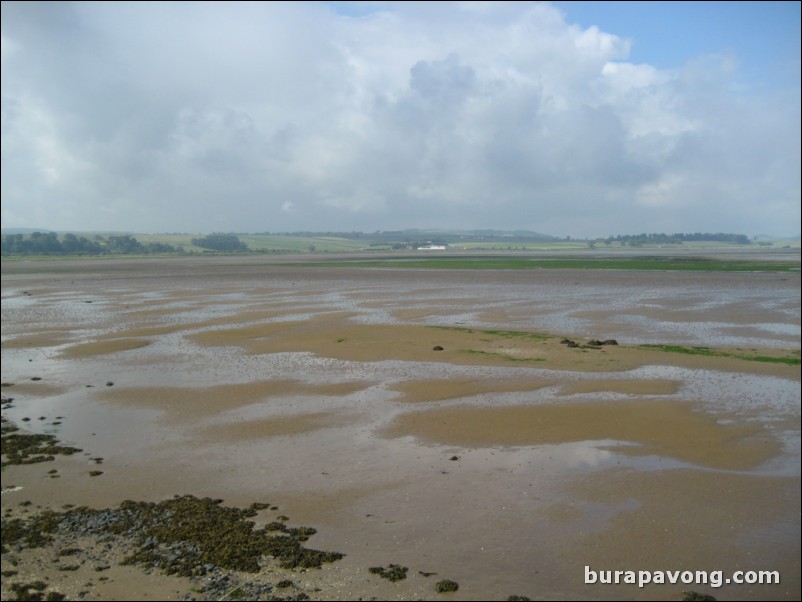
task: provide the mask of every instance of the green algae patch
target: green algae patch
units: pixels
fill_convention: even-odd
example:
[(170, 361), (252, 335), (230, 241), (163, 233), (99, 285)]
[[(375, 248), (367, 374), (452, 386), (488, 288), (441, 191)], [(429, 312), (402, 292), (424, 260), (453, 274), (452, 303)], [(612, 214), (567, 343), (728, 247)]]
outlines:
[(546, 358), (540, 357), (536, 358), (522, 357), (515, 357), (508, 354), (480, 350), (468, 349), (462, 349), (461, 352), (489, 358), (500, 359), (513, 362), (543, 362), (547, 361)]
[(45, 511), (28, 519), (16, 518), (9, 519), (3, 518), (1, 539), (2, 543), (2, 554), (10, 552), (8, 546), (23, 548), (38, 548), (46, 546), (53, 542), (53, 535), (60, 525), (61, 514), (51, 511)]
[(14, 600), (39, 600), (56, 601), (65, 600), (66, 596), (56, 591), (50, 591), (44, 594), (47, 585), (44, 581), (36, 581), (28, 583), (14, 583), (9, 586), (15, 596)]
[(394, 564), (390, 564), (387, 568), (379, 566), (369, 568), (369, 572), (373, 574), (377, 574), (381, 577), (390, 581), (394, 582), (406, 579), (408, 569), (409, 568)]
[(255, 511), (223, 506), (213, 499), (182, 496), (158, 503), (125, 501), (120, 506), (120, 514), (112, 529), (119, 533), (127, 533), (132, 530), (139, 545), (137, 550), (126, 559), (126, 563), (161, 568), (165, 573), (191, 577), (204, 574), (212, 567), (249, 572), (259, 572), (259, 559), (263, 556), (271, 556), (277, 559), (283, 568), (319, 568), (322, 564), (339, 560), (344, 555), (334, 552), (323, 552), (306, 548), (301, 545), (314, 531), (308, 528), (293, 529), (285, 526), (270, 533), (265, 529), (254, 529), (254, 522), (244, 520)]
[(52, 535), (57, 529), (85, 536), (118, 536), (132, 543), (133, 551), (124, 559), (124, 564), (139, 565), (147, 569), (158, 569), (169, 575), (196, 577), (217, 569), (251, 572), (259, 572), (261, 557), (273, 557), (286, 569), (313, 569), (342, 558), (343, 554), (310, 549), (301, 545), (317, 531), (308, 527), (291, 528), (277, 521), (259, 530), (247, 518), (256, 515), (259, 504), (245, 509), (222, 506), (220, 500), (185, 495), (156, 503), (125, 500), (117, 508), (98, 510), (82, 507), (61, 513), (47, 511), (28, 519), (2, 520), (3, 546), (41, 547), (52, 542)]
[(472, 334), (476, 333), (496, 338), (515, 339), (522, 339), (534, 341), (542, 341), (554, 338), (554, 336), (536, 332), (484, 329), (479, 329), (463, 327), (437, 326), (429, 327), (444, 330), (448, 330)]
[(13, 423), (2, 417), (2, 424), (0, 440), (0, 447), (3, 458), (0, 466), (5, 467), (11, 465), (31, 464), (55, 460), (55, 455), (71, 455), (83, 450), (70, 446), (60, 445), (59, 441), (52, 435), (42, 434), (22, 433)]
[(638, 347), (642, 349), (711, 357), (731, 358), (735, 359), (768, 363), (776, 363), (794, 366), (800, 366), (800, 351), (795, 351), (783, 356), (774, 356), (760, 355), (755, 352), (737, 352), (727, 351), (700, 346), (692, 346), (643, 344)]
[(459, 586), (457, 582), (450, 580), (442, 580), (436, 583), (435, 589), (439, 593), (443, 593), (454, 592), (458, 590)]

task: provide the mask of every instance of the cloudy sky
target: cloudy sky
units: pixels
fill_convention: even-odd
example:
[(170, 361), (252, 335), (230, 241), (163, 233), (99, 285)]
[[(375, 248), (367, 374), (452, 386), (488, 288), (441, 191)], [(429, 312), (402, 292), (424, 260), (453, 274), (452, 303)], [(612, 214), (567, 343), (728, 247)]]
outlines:
[(88, 3), (2, 2), (2, 227), (149, 232), (367, 231), (430, 227), (520, 229), (578, 237), (647, 232), (717, 231), (785, 236), (800, 232), (800, 2), (443, 2)]

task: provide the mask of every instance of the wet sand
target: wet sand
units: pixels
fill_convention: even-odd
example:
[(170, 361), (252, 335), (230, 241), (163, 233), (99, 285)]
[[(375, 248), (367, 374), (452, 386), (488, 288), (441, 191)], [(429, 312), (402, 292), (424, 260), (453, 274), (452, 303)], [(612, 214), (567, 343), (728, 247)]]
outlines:
[[(295, 523), (317, 527), (310, 545), (347, 554), (343, 560), (293, 577), (299, 589), (314, 599), (433, 599), (505, 599), (512, 594), (538, 599), (679, 599), (685, 589), (729, 599), (800, 598), (800, 366), (749, 359), (800, 357), (800, 274), (540, 270), (522, 272), (317, 268), (268, 265), (262, 258), (146, 261), (2, 262), (2, 376), (4, 397), (15, 400), (2, 414), (24, 429), (52, 434), (85, 452), (36, 465), (6, 467), (2, 499), (4, 513), (74, 504), (106, 508), (127, 499), (159, 501), (181, 493), (222, 499), (235, 506), (270, 499)], [(89, 599), (183, 599), (193, 584), (131, 567), (113, 567), (101, 583), (88, 567), (72, 574), (55, 569), (51, 555), (16, 554), (31, 575), (46, 575), (57, 590)], [(585, 565), (601, 570), (778, 570), (781, 585), (590, 585), (583, 583)], [(391, 584), (366, 569), (393, 563), (409, 567), (408, 579)], [(674, 353), (641, 345), (707, 347), (722, 355)], [(568, 348), (564, 337), (583, 345), (592, 339), (617, 339), (616, 346)], [(434, 582), (450, 578), (461, 585), (454, 594), (436, 594)], [(88, 477), (96, 457), (103, 457), (102, 476)], [(278, 580), (280, 571), (259, 578)]]

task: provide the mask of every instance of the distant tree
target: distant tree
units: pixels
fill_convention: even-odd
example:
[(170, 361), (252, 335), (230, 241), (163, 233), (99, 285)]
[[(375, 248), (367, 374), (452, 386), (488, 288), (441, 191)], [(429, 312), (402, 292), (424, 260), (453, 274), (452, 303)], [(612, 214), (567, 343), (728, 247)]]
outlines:
[(146, 252), (145, 247), (131, 235), (119, 235), (115, 236), (111, 236), (107, 239), (106, 246), (109, 253), (116, 254), (141, 254)]
[(620, 235), (615, 238), (611, 237), (607, 240), (614, 240), (622, 245), (638, 246), (660, 244), (683, 244), (683, 242), (690, 242), (707, 241), (720, 242), (732, 244), (745, 245), (750, 244), (747, 235), (728, 233), (698, 233), (676, 233), (672, 234), (658, 233), (644, 233), (637, 235)]
[(180, 247), (175, 247), (171, 245), (164, 243), (149, 243), (144, 245), (147, 253), (162, 253), (183, 252), (183, 249)]
[(31, 234), (30, 239), (34, 247), (44, 254), (52, 254), (61, 252), (61, 245), (55, 232), (49, 232), (45, 233), (35, 232)]
[(71, 233), (64, 234), (61, 241), (55, 233), (48, 233), (34, 232), (27, 238), (20, 234), (8, 235), (2, 238), (2, 255), (88, 255), (111, 254), (135, 254), (176, 252), (175, 248), (170, 245), (158, 243), (143, 245), (130, 235), (111, 236), (107, 240), (98, 235), (91, 240)]
[(220, 251), (244, 251), (248, 249), (247, 245), (240, 241), (238, 237), (232, 234), (213, 233), (202, 238), (192, 238), (192, 245), (211, 250)]
[(24, 246), (24, 238), (22, 234), (12, 234), (3, 236), (2, 241), (2, 255), (18, 255), (23, 254)]
[(69, 233), (64, 235), (62, 242), (63, 252), (67, 254), (72, 254), (89, 255), (101, 253), (103, 249), (102, 245), (98, 242), (91, 241), (84, 237), (79, 237), (73, 234)]

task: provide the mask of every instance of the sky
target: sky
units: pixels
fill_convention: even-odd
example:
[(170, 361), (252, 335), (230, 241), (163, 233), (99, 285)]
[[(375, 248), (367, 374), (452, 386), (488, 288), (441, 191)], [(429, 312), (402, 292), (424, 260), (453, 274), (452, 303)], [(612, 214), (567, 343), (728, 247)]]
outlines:
[(24, 2), (2, 2), (2, 227), (65, 231), (210, 232), (372, 231), (417, 228), (526, 230), (578, 238), (658, 232), (723, 232), (784, 237), (800, 234), (800, 86), (800, 2)]

